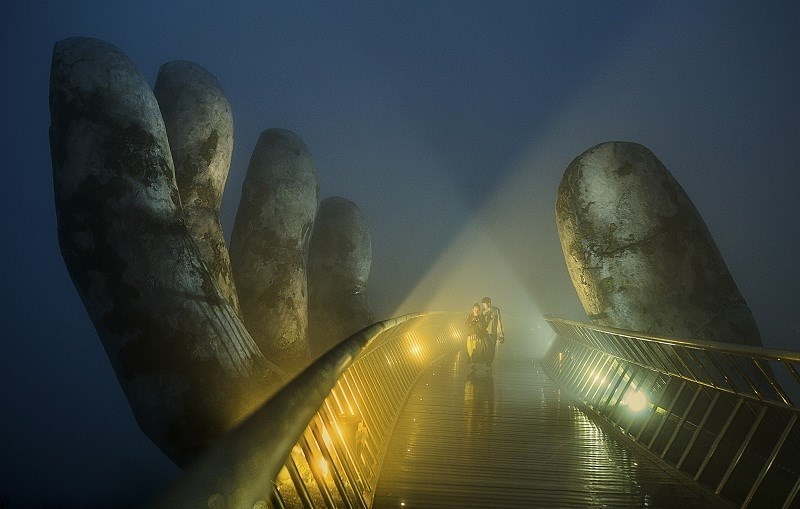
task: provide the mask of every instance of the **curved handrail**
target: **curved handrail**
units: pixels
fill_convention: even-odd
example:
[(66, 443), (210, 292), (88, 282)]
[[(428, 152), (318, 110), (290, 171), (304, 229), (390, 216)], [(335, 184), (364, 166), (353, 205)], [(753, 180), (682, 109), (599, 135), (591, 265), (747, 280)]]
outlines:
[(557, 335), (546, 355), (543, 364), (549, 375), (581, 401), (588, 411), (622, 432), (674, 468), (715, 493), (743, 508), (750, 505), (791, 507), (800, 490), (800, 404), (800, 353), (789, 351), (716, 342), (662, 337), (546, 316), (547, 321)]
[[(644, 368), (650, 369), (755, 401), (788, 409), (800, 415), (800, 353), (773, 349), (709, 341), (668, 338), (638, 332), (588, 324), (547, 315), (546, 319), (556, 333), (572, 337), (584, 343), (590, 348), (608, 353)], [(776, 378), (776, 373), (770, 363), (786, 375), (786, 382), (782, 383)]]
[(341, 342), (309, 366), (235, 429), (215, 442), (183, 475), (154, 506), (160, 508), (181, 508), (216, 507), (252, 509), (254, 502), (268, 497), (268, 488), (284, 466), (286, 459), (338, 380), (359, 355), (368, 350), (371, 343), (384, 332), (412, 319), (446, 314), (442, 313), (412, 313), (380, 322), (365, 328)]
[(608, 333), (637, 340), (702, 349), (712, 349), (724, 353), (752, 356), (756, 356), (766, 359), (781, 361), (785, 360), (795, 362), (800, 362), (800, 352), (792, 351), (719, 342), (675, 338), (654, 335), (580, 322), (562, 318), (552, 315), (544, 315), (545, 320), (551, 323), (560, 323), (585, 329)]

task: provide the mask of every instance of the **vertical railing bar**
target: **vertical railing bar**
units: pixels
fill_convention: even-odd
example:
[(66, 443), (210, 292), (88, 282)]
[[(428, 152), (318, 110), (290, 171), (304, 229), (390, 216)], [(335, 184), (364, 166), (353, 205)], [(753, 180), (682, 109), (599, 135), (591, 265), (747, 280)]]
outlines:
[(403, 396), (409, 389), (414, 379), (414, 375), (409, 364), (411, 361), (404, 356), (400, 345), (396, 345), (390, 354), (394, 356), (394, 366), (398, 367), (394, 370), (393, 380), (392, 384), (394, 388), (392, 392), (394, 407), (399, 410), (403, 400)]
[(672, 414), (672, 410), (680, 398), (683, 391), (686, 387), (686, 380), (681, 379), (681, 384), (678, 388), (678, 392), (675, 393), (675, 397), (669, 402), (669, 406), (664, 409), (664, 418), (659, 422), (655, 432), (647, 444), (647, 449), (652, 449), (655, 442), (667, 422)]
[(570, 341), (565, 339), (560, 336), (555, 336), (559, 342), (560, 361), (558, 360), (558, 356), (554, 355), (553, 365), (556, 369), (554, 373), (560, 383), (564, 383), (565, 377), (565, 372), (570, 369), (572, 362), (571, 354), (573, 347), (573, 343)]
[(338, 411), (333, 413), (338, 414), (348, 413), (349, 407), (346, 411), (341, 399), (345, 399), (339, 394), (341, 391), (338, 384), (338, 379), (337, 382), (332, 388), (328, 400), (331, 396), (333, 399), (333, 403)]
[(707, 381), (711, 386), (715, 388), (717, 387), (715, 381), (712, 376), (703, 363), (693, 352), (694, 349), (690, 348), (686, 348), (686, 352), (692, 359), (700, 368), (707, 377)]
[(607, 334), (596, 331), (590, 331), (590, 334), (598, 348), (604, 351), (609, 352), (609, 344), (611, 342)]
[(787, 406), (791, 406), (790, 398), (788, 396), (783, 390), (771, 374), (767, 372), (762, 365), (760, 359), (754, 357), (750, 359), (756, 364), (756, 366), (759, 370), (764, 376), (772, 387), (782, 400)]
[(619, 421), (621, 420), (621, 415), (616, 421), (613, 417), (614, 413), (618, 410), (625, 398), (625, 394), (626, 394), (640, 368), (634, 364), (631, 373), (627, 376), (629, 377), (624, 388), (619, 392), (619, 396), (615, 405), (613, 409), (608, 413), (608, 417), (610, 421), (616, 425), (619, 425)]
[(361, 416), (368, 424), (368, 428), (370, 431), (370, 437), (374, 443), (373, 446), (377, 448), (377, 442), (379, 438), (380, 430), (376, 416), (372, 414), (369, 402), (363, 394), (354, 377), (354, 373), (351, 371), (352, 367), (339, 379), (344, 381), (351, 393), (353, 401), (358, 409)]
[[(641, 436), (644, 431), (649, 425), (652, 420), (657, 413), (657, 409), (660, 408), (660, 404), (667, 392), (667, 390), (674, 380), (672, 377), (668, 377), (667, 382), (657, 400), (653, 402), (653, 409), (644, 425), (642, 427), (636, 437), (637, 443), (641, 437)], [(655, 379), (653, 384), (653, 388), (655, 388), (655, 385), (661, 375), (657, 375)]]
[[(735, 387), (727, 377), (727, 373), (721, 370), (715, 359), (717, 352), (705, 349), (701, 349), (697, 351), (704, 357), (709, 368), (708, 371), (715, 383), (715, 386), (723, 390), (737, 392)], [(714, 373), (711, 372), (713, 368)]]
[[(351, 449), (351, 446), (346, 441), (340, 424), (336, 422), (330, 403), (326, 401), (321, 410), (321, 417), (326, 420), (334, 424), (334, 428), (338, 431), (338, 441), (334, 440), (333, 442), (339, 456), (344, 457), (344, 461), (341, 461), (345, 468), (350, 483), (354, 490), (359, 490), (360, 487), (368, 484), (361, 474), (356, 458)], [(356, 495), (361, 507), (366, 508), (361, 491), (357, 491)]]
[(657, 370), (664, 371), (669, 371), (659, 366), (663, 364), (657, 356), (653, 351), (652, 347), (649, 342), (637, 341), (636, 344), (646, 364), (652, 368)]
[(726, 421), (723, 427), (720, 431), (695, 475), (693, 480), (697, 481), (702, 474), (707, 464), (716, 451), (717, 448), (723, 437), (727, 432), (744, 400), (739, 398), (732, 412)]
[(798, 418), (798, 414), (793, 414), (789, 422), (783, 431), (778, 441), (773, 449), (764, 466), (761, 470), (754, 484), (741, 506), (742, 509), (745, 509), (750, 503), (772, 465)]
[(542, 367), (555, 373), (556, 369), (555, 368), (556, 359), (559, 353), (561, 353), (563, 359), (563, 351), (560, 346), (557, 342), (553, 342), (552, 346), (546, 352), (542, 359)]
[(578, 361), (577, 361), (576, 357), (578, 354), (578, 346), (576, 342), (570, 339), (564, 338), (564, 355), (562, 359), (562, 362), (559, 366), (559, 379), (564, 383), (568, 382), (570, 378), (569, 375), (573, 370)]
[(349, 383), (346, 376), (348, 372), (345, 372), (337, 381), (337, 386), (339, 389), (342, 398), (347, 405), (348, 412), (352, 412), (353, 415), (359, 415), (363, 420), (368, 420), (368, 418), (364, 416), (364, 412), (362, 408), (364, 405), (359, 406), (357, 397)]
[(582, 338), (584, 342), (587, 346), (593, 346), (597, 347), (597, 344), (593, 342), (591, 334), (588, 330), (580, 328), (581, 329), (577, 329), (578, 335), (578, 336)]
[(574, 387), (581, 381), (581, 374), (585, 373), (584, 367), (586, 366), (593, 351), (588, 349), (581, 344), (579, 348), (576, 343), (574, 351), (571, 356), (573, 360), (570, 367), (564, 374), (564, 379), (569, 386)]
[(577, 370), (573, 374), (574, 380), (572, 384), (574, 386), (578, 386), (584, 384), (591, 377), (590, 372), (590, 368), (597, 359), (602, 357), (601, 352), (584, 347), (585, 349), (582, 356), (583, 360)]
[[(631, 378), (631, 385), (635, 388), (631, 390), (640, 390), (643, 386), (643, 382), (647, 380), (648, 374), (650, 373), (649, 369), (636, 365), (636, 372)], [(629, 427), (636, 421), (634, 412), (630, 411), (626, 413), (623, 411), (616, 422), (619, 427), (627, 433), (628, 433)], [(626, 417), (629, 422), (625, 424)]]
[(607, 399), (605, 391), (598, 402), (598, 408), (600, 413), (604, 413), (611, 399), (620, 385), (624, 379), (628, 371), (629, 365), (627, 362), (623, 369), (623, 373), (618, 377), (613, 387), (609, 393)]
[(314, 509), (314, 503), (291, 453), (290, 454), (288, 460), (285, 465), (304, 509)]
[[(607, 356), (606, 363), (603, 367), (601, 371), (604, 380), (611, 376), (614, 372), (618, 371), (619, 365), (618, 361), (614, 358), (610, 356)], [(587, 402), (593, 402), (597, 396), (601, 388), (599, 383), (590, 394), (587, 394)]]
[(393, 358), (393, 366), (397, 366), (397, 372), (400, 382), (404, 387), (410, 384), (411, 380), (413, 380), (413, 374), (406, 355), (400, 343), (396, 342), (388, 347), (389, 352), (387, 353)]
[(654, 370), (665, 372), (670, 372), (669, 368), (665, 365), (656, 352), (654, 345), (648, 342), (640, 341), (637, 344), (646, 362), (646, 364)]
[(714, 397), (711, 402), (698, 426), (694, 432), (692, 437), (684, 451), (679, 461), (675, 467), (679, 470), (701, 432), (704, 426), (719, 398), (720, 394), (719, 392), (715, 392)]
[(277, 485), (272, 480), (271, 484), (270, 495), (269, 497), (271, 505), (276, 509), (288, 509), (282, 496), (278, 490)]
[(650, 365), (651, 363), (643, 342), (630, 338), (620, 337), (619, 339), (626, 347), (630, 352), (633, 361), (642, 364)]
[[(392, 416), (395, 416), (403, 401), (403, 395), (411, 385), (415, 376), (415, 370), (412, 369), (413, 363), (417, 361), (411, 358), (412, 353), (407, 353), (402, 344), (398, 343), (391, 345), (389, 355), (393, 356), (393, 368), (385, 379), (390, 384), (389, 393), (392, 398), (391, 404)], [(424, 348), (430, 348), (430, 344), (424, 344)]]
[(633, 347), (628, 342), (616, 335), (607, 335), (607, 340), (613, 347), (605, 351), (613, 350), (612, 354), (616, 357), (623, 358), (630, 362), (636, 362), (637, 360)]
[(573, 363), (573, 367), (566, 376), (571, 385), (576, 385), (580, 379), (581, 374), (585, 374), (585, 368), (588, 364), (594, 351), (588, 349), (584, 348), (580, 350), (579, 356), (577, 362)]
[(648, 449), (651, 449), (655, 441), (663, 428), (665, 424), (669, 419), (672, 414), (672, 410), (680, 397), (683, 391), (686, 386), (686, 381), (682, 380), (677, 392), (675, 396), (665, 411), (665, 416), (659, 424), (657, 428), (655, 433), (649, 442), (647, 446)]
[(731, 378), (728, 376), (728, 372), (722, 369), (715, 357), (713, 351), (706, 351), (708, 357), (714, 365), (717, 370), (723, 377), (728, 384), (730, 389), (731, 390), (738, 395), (741, 391)]
[[(376, 381), (383, 379), (389, 385), (388, 390), (388, 394), (391, 399), (389, 403), (389, 407), (391, 415), (395, 415), (400, 403), (400, 394), (405, 389), (406, 383), (405, 375), (403, 374), (402, 369), (395, 369), (396, 362), (393, 362), (391, 366), (384, 369), (380, 369), (373, 365), (369, 367), (373, 377)], [(384, 357), (395, 355), (394, 347), (388, 347), (385, 352), (381, 352)], [(378, 361), (383, 365), (382, 359)]]
[[(347, 473), (340, 472), (340, 468), (337, 465), (337, 459), (340, 466), (344, 469), (344, 463), (335, 446), (335, 440), (331, 432), (332, 430), (330, 426), (326, 426), (319, 412), (317, 412), (316, 419), (312, 419), (309, 426), (322, 456), (329, 464), (328, 469), (331, 473), (333, 483), (346, 506), (350, 509), (355, 509), (349, 495), (344, 479)], [(331, 441), (332, 451), (325, 442), (325, 431), (327, 431)]]
[(716, 489), (715, 494), (719, 495), (742, 456), (746, 448), (750, 442), (766, 412), (767, 408), (766, 406), (762, 406), (756, 419), (745, 438), (738, 449), (737, 452)]
[(329, 509), (336, 509), (336, 506), (327, 484), (324, 478), (324, 473), (320, 470), (318, 465), (312, 460), (314, 460), (310, 445), (305, 433), (304, 434), (298, 443), (303, 451), (307, 463), (316, 482), (321, 495), (326, 505)]
[(585, 380), (580, 385), (576, 394), (580, 397), (585, 397), (591, 391), (592, 387), (598, 380), (596, 380), (600, 375), (598, 369), (600, 364), (604, 359), (604, 354), (598, 352), (592, 359), (590, 363), (587, 366)]
[(663, 459), (673, 443), (679, 432), (686, 420), (688, 416), (702, 390), (702, 386), (698, 385), (697, 389), (689, 403), (679, 422), (676, 426), (672, 434), (665, 447), (660, 455)]
[(789, 509), (793, 503), (794, 499), (800, 490), (800, 474), (798, 477), (792, 489), (788, 495), (781, 509)]
[(363, 509), (366, 509), (362, 497), (360, 486), (363, 480), (355, 469), (357, 465), (343, 433), (341, 424), (337, 422), (336, 417), (333, 413), (330, 405), (327, 400), (320, 409), (318, 415), (323, 426), (327, 427), (331, 440), (333, 451), (342, 467), (348, 484), (352, 489), (353, 493), (352, 495), (358, 506)]
[(657, 364), (653, 362), (653, 359), (648, 349), (646, 342), (638, 341), (634, 340), (631, 338), (626, 338), (629, 345), (631, 349), (635, 351), (637, 359), (639, 359), (641, 364), (644, 364), (651, 367)]
[(585, 372), (588, 376), (583, 381), (577, 385), (576, 391), (577, 395), (582, 396), (584, 392), (590, 390), (594, 380), (600, 373), (596, 373), (597, 369), (597, 364), (603, 360), (604, 355), (596, 350), (590, 353), (591, 359), (588, 363)]
[(793, 377), (797, 385), (800, 387), (800, 375), (795, 369), (792, 363), (788, 361), (782, 360), (781, 362), (791, 374)]
[(671, 349), (672, 351), (689, 373), (690, 377), (694, 379), (694, 381), (700, 381), (695, 372), (691, 368), (685, 361), (685, 359), (681, 356), (680, 351), (683, 350), (683, 347), (678, 348), (677, 349), (675, 345), (671, 345)]
[(374, 386), (368, 382), (375, 382), (367, 371), (363, 362), (359, 363), (354, 363), (351, 367), (358, 383), (361, 385), (370, 402), (370, 405), (375, 413), (379, 423), (381, 423), (381, 436), (385, 439), (384, 426), (389, 418), (389, 409), (385, 406), (385, 402), (379, 396)]
[(365, 377), (360, 370), (358, 365), (354, 363), (350, 368), (348, 374), (351, 379), (353, 387), (358, 391), (359, 395), (364, 403), (366, 409), (375, 425), (376, 439), (376, 447), (378, 438), (385, 438), (382, 425), (382, 410), (379, 405), (375, 400), (371, 390), (365, 381)]
[(653, 352), (655, 356), (659, 358), (661, 369), (674, 377), (685, 379), (684, 375), (667, 353), (666, 354), (665, 347), (668, 346), (661, 343), (650, 342), (646, 342)]
[[(321, 421), (319, 414), (310, 422), (308, 427), (317, 443), (317, 445), (324, 461), (328, 462), (328, 468), (335, 487), (346, 506), (350, 509), (355, 509), (350, 500), (341, 475), (332, 454), (324, 440), (324, 436), (325, 428), (322, 422), (322, 427), (316, 422), (317, 418)], [(328, 430), (328, 435), (331, 436), (331, 441), (333, 444), (333, 438), (330, 434), (330, 430)]]
[(738, 371), (740, 375), (750, 387), (753, 391), (754, 395), (760, 400), (764, 399), (761, 393), (750, 379), (750, 378), (744, 371), (741, 366), (735, 358), (730, 353), (726, 354), (730, 361)]

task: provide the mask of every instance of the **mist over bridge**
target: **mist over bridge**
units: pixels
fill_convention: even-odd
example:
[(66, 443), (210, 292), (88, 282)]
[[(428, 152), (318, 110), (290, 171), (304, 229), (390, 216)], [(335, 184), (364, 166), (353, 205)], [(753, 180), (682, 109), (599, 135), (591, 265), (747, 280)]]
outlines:
[[(500, 502), (547, 505), (634, 496), (623, 503), (648, 503), (653, 497), (696, 492), (707, 503), (704, 489), (739, 504), (792, 504), (797, 492), (794, 392), (782, 384), (797, 382), (796, 354), (761, 350), (757, 328), (701, 218), (676, 181), (648, 149), (630, 142), (610, 142), (593, 147), (570, 163), (558, 192), (557, 219), (568, 270), (587, 313), (594, 323), (688, 339), (672, 339), (551, 320), (558, 339), (540, 362), (509, 346), (509, 359), (531, 361), (507, 366), (511, 378), (465, 378), (458, 361), (465, 333), (457, 315), (406, 316), (382, 322), (349, 337), (308, 333), (312, 319), (323, 316), (306, 298), (315, 283), (321, 291), (321, 303), (349, 301), (333, 319), (359, 315), (360, 327), (372, 322), (357, 313), (371, 258), (368, 235), (356, 235), (363, 220), (346, 200), (344, 214), (328, 212), (334, 224), (347, 226), (342, 237), (361, 248), (307, 253), (312, 224), (323, 224), (313, 162), (301, 138), (284, 130), (265, 130), (253, 154), (232, 239), (230, 267), (240, 289), (234, 294), (223, 243), (202, 247), (206, 226), (220, 234), (216, 210), (197, 225), (187, 219), (192, 211), (206, 213), (213, 188), (197, 190), (180, 176), (197, 175), (196, 158), (180, 155), (182, 121), (169, 121), (170, 93), (157, 100), (122, 52), (99, 41), (82, 39), (57, 43), (51, 92), (54, 182), (62, 254), (143, 430), (168, 456), (190, 471), (165, 505), (224, 507), (411, 504), (420, 495), (430, 504), (433, 491), (419, 490), (438, 468), (421, 464), (391, 472), (400, 423), (419, 381), (449, 361), (456, 392), (438, 384), (420, 399), (434, 401), (433, 409), (461, 408), (445, 420), (485, 434), (495, 419), (523, 431), (530, 411), (553, 408), (580, 411), (598, 420), (549, 418), (535, 432), (497, 435), (524, 441), (473, 440), (475, 445), (503, 452), (488, 479), (436, 474), (443, 502), (466, 496), (479, 505)], [(668, 464), (688, 491), (632, 490), (631, 486), (670, 486), (666, 478), (628, 474), (605, 477), (592, 456), (608, 438), (600, 429), (628, 436)], [(537, 446), (558, 442), (538, 434), (555, 421), (554, 438), (572, 426), (596, 437), (563, 452)], [(497, 393), (525, 394), (555, 394), (538, 402), (511, 399), (512, 413), (494, 413)], [(472, 472), (496, 463), (480, 447), (456, 464)], [(551, 469), (553, 462), (527, 464), (523, 458), (584, 458), (560, 471)], [(218, 130), (202, 138), (194, 156), (205, 159), (221, 138)], [(521, 466), (518, 483), (498, 483), (497, 473), (506, 464)], [(420, 472), (426, 477), (391, 486), (406, 471)], [(314, 348), (326, 353), (309, 367), (312, 342), (330, 341)], [(426, 439), (448, 428), (437, 422), (420, 434)], [(320, 264), (307, 282), (305, 257)], [(109, 67), (131, 80), (109, 80)], [(446, 394), (460, 395), (460, 406), (441, 399)], [(472, 485), (491, 498), (478, 502)], [(590, 477), (570, 477), (585, 466)], [(182, 66), (187, 74), (203, 72), (193, 66)], [(208, 445), (209, 457), (193, 462)], [(554, 488), (557, 479), (574, 488)], [(437, 459), (448, 457), (428, 446)]]
[(406, 316), (376, 324), (347, 339), (307, 369), (236, 430), (216, 443), (159, 504), (163, 507), (471, 507), (580, 507), (585, 506), (794, 507), (800, 487), (798, 409), (800, 354), (758, 348), (654, 337), (547, 317), (555, 336), (544, 358), (535, 358), (523, 336), (501, 345), (494, 371), (472, 373), (465, 361), (463, 316), (450, 313)]

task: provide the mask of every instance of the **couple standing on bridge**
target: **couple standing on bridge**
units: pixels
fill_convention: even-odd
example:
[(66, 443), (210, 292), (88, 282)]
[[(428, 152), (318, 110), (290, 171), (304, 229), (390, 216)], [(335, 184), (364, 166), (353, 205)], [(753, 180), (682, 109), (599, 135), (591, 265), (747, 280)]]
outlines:
[(468, 315), (466, 323), (468, 331), (467, 342), (467, 352), (469, 356), (471, 371), (475, 371), (477, 363), (483, 362), (489, 372), (495, 356), (496, 342), (504, 343), (504, 335), (500, 309), (492, 304), (491, 298), (485, 297), (479, 303), (473, 304), (471, 313)]

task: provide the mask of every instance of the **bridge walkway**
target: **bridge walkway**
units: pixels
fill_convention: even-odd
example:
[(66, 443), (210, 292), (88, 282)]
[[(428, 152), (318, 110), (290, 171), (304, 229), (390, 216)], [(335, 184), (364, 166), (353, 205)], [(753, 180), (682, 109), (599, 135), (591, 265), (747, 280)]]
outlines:
[(564, 393), (544, 373), (539, 362), (522, 344), (509, 341), (499, 347), (493, 373), (470, 373), (465, 351), (441, 360), (420, 377), (395, 425), (375, 494), (374, 508), (554, 507), (730, 507), (712, 494), (660, 465), (646, 453), (597, 425)]

